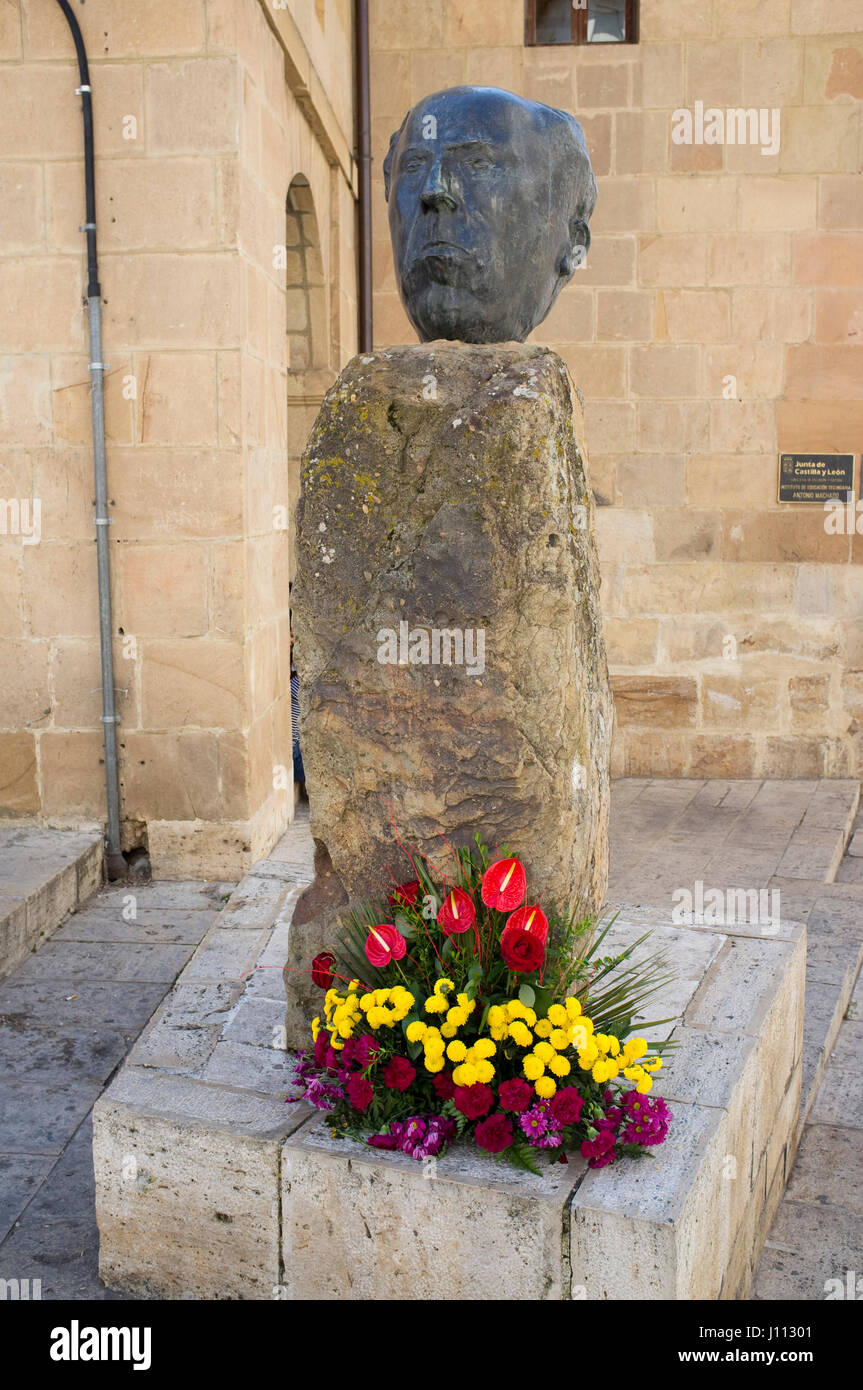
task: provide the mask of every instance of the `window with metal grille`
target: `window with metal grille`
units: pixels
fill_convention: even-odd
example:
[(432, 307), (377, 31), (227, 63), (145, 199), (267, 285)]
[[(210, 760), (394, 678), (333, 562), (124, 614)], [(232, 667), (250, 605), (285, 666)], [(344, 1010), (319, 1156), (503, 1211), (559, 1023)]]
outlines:
[(636, 43), (638, 39), (638, 0), (526, 0), (526, 32), (525, 41), (528, 46), (607, 43)]

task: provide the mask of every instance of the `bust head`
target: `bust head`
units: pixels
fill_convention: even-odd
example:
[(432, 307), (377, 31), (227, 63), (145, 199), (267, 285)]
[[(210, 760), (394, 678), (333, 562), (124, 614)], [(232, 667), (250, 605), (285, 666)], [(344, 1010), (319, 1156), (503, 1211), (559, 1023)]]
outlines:
[(585, 256), (591, 239), (588, 224), (596, 198), (596, 186), (581, 127), (570, 114), (496, 88), (463, 86), (429, 95), (410, 111), (392, 140), (383, 166), (391, 235), (401, 298), (421, 341), (443, 338), (479, 343), (522, 340), (546, 317), (556, 297)]

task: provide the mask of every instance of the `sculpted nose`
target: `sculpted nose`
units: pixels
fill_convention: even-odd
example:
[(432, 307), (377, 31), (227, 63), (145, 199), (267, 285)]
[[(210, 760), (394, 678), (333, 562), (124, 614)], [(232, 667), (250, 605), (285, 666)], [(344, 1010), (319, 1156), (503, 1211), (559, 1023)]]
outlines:
[(439, 211), (444, 208), (454, 212), (457, 205), (442, 170), (440, 161), (436, 161), (431, 169), (421, 192), (421, 203), (425, 211)]

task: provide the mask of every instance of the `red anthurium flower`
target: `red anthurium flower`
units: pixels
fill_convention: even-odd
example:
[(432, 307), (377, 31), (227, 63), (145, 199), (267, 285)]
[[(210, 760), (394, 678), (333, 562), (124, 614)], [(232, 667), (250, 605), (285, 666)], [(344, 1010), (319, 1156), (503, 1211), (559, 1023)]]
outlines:
[(332, 986), (334, 976), (333, 971), (336, 961), (335, 956), (329, 952), (322, 952), (313, 959), (311, 970), (312, 980), (317, 987), (327, 990)]
[(510, 912), (523, 901), (526, 891), (526, 877), (524, 867), (516, 858), (501, 859), (490, 866), (483, 877), (481, 888), (482, 901), (488, 907), (503, 912)]
[(437, 915), (437, 922), (448, 936), (469, 930), (473, 926), (476, 916), (475, 908), (471, 897), (463, 888), (455, 887), (447, 894)]
[(394, 906), (405, 905), (409, 906), (415, 904), (419, 895), (420, 885), (418, 879), (399, 885), (388, 898), (388, 904)]
[(393, 960), (397, 961), (403, 958), (407, 949), (406, 940), (393, 924), (380, 924), (369, 928), (369, 935), (365, 944), (365, 953), (370, 964), (378, 968), (386, 966)]
[(511, 913), (501, 936), (501, 954), (508, 967), (515, 972), (530, 973), (540, 968), (544, 959), (549, 926), (547, 918), (539, 907), (527, 905)]

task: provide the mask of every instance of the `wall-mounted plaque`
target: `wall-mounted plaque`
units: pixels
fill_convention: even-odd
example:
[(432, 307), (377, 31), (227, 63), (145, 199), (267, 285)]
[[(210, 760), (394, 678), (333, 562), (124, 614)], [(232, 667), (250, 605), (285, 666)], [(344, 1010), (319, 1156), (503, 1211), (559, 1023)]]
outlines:
[(779, 503), (799, 503), (822, 504), (837, 498), (845, 500), (846, 494), (853, 489), (854, 454), (782, 453), (779, 458), (778, 499)]

